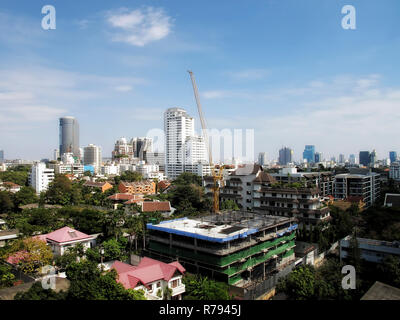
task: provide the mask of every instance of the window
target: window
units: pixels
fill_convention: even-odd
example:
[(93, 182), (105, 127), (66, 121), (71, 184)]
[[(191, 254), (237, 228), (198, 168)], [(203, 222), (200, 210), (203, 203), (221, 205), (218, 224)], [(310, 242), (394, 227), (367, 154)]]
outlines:
[(246, 185), (249, 186), (252, 184), (249, 182), (247, 182)]
[(161, 282), (159, 282), (161, 281), (157, 282), (157, 288), (160, 288), (161, 286)]
[(175, 288), (179, 285), (179, 281), (177, 278), (175, 281), (174, 279), (171, 283), (171, 288)]

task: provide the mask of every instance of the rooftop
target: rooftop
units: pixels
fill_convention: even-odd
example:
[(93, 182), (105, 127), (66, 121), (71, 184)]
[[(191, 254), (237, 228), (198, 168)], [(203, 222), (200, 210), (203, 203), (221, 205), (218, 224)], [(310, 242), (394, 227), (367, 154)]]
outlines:
[(376, 281), (373, 286), (369, 289), (361, 299), (362, 300), (400, 300), (400, 289), (380, 282)]
[(233, 212), (228, 212), (217, 215), (213, 215), (200, 218), (194, 218), (192, 219), (186, 218), (164, 221), (157, 225), (147, 224), (147, 228), (150, 229), (192, 237), (213, 242), (224, 242), (233, 240), (239, 238), (244, 238), (251, 234), (258, 232), (259, 229), (291, 221), (291, 219), (285, 217), (264, 215), (256, 213), (235, 211)]

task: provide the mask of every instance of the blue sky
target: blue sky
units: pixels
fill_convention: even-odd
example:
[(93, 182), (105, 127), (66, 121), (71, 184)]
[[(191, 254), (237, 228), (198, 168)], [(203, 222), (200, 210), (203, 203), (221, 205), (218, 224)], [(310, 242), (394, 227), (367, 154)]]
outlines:
[[(393, 0), (336, 1), (332, 0), (196, 1), (171, 0), (149, 1), (66, 1), (2, 0), (0, 6), (0, 149), (4, 149), (6, 158), (25, 158), (36, 159), (52, 157), (52, 150), (58, 146), (58, 117), (71, 114), (79, 119), (81, 130), (80, 138), (82, 146), (92, 143), (103, 146), (103, 156), (109, 156), (115, 140), (121, 137), (144, 136), (151, 128), (163, 128), (162, 116), (166, 108), (178, 106), (183, 107), (197, 119), (197, 111), (187, 70), (194, 70), (208, 127), (220, 129), (255, 129), (255, 153), (266, 151), (270, 160), (276, 158), (280, 147), (286, 144), (294, 149), (296, 159), (300, 159), (305, 144), (312, 144), (327, 157), (376, 149), (379, 158), (387, 157), (388, 150), (400, 150), (397, 139), (400, 110), (399, 58), (400, 54), (400, 1)], [(56, 8), (57, 30), (41, 29), (42, 7), (48, 3)], [(348, 4), (356, 8), (356, 30), (344, 30), (341, 25), (343, 6)], [(201, 124), (196, 120), (197, 130)]]

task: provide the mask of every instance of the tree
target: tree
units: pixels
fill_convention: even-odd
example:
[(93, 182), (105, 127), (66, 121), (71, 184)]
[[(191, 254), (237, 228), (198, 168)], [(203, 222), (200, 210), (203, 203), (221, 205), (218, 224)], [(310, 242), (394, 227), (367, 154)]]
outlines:
[(17, 209), (20, 205), (24, 205), (38, 202), (38, 198), (36, 194), (36, 191), (31, 187), (23, 186), (14, 196), (14, 204)]
[(104, 247), (104, 257), (106, 261), (115, 260), (126, 260), (126, 256), (125, 252), (124, 247), (121, 243), (114, 239), (110, 239), (106, 241), (105, 240), (102, 244), (103, 249)]
[(14, 206), (9, 192), (5, 191), (0, 191), (0, 213), (6, 213), (12, 211), (12, 210)]
[(41, 267), (45, 266), (50, 264), (53, 259), (53, 254), (49, 246), (47, 246), (46, 242), (42, 240), (33, 238), (29, 238), (24, 240), (18, 241), (13, 244), (10, 255), (16, 255), (20, 258), (18, 264), (24, 273), (33, 274), (41, 271)]
[(116, 281), (117, 274), (114, 269), (108, 272), (102, 273), (95, 262), (84, 260), (84, 261), (72, 263), (68, 266), (66, 271), (67, 277), (70, 281), (70, 287), (68, 292), (67, 299), (78, 300), (145, 300), (144, 292), (140, 290), (127, 290), (121, 284)]
[(63, 175), (56, 175), (54, 180), (50, 184), (48, 189), (46, 193), (46, 200), (52, 204), (67, 205), (71, 203), (71, 196), (72, 186), (71, 182), (67, 176)]
[(12, 286), (15, 279), (15, 277), (13, 273), (11, 271), (11, 267), (7, 265), (0, 263), (0, 289)]
[(307, 300), (315, 297), (315, 270), (312, 266), (306, 265), (298, 268), (294, 270), (285, 278), (278, 281), (277, 290), (283, 292), (287, 295), (290, 300)]
[(175, 185), (189, 185), (194, 184), (200, 186), (202, 186), (202, 178), (199, 176), (195, 174), (189, 172), (185, 172), (181, 174), (172, 182), (174, 186)]
[(200, 275), (195, 275), (187, 274), (183, 277), (183, 281), (186, 287), (186, 294), (184, 297), (185, 300), (230, 300), (231, 298), (229, 295), (228, 286), (226, 283), (218, 282), (207, 278)]
[(58, 293), (51, 289), (44, 289), (40, 281), (37, 281), (32, 285), (28, 291), (24, 292), (19, 292), (15, 295), (14, 300), (65, 300), (66, 298), (67, 293), (63, 291), (58, 292)]
[(387, 255), (384, 259), (382, 264), (378, 267), (380, 272), (382, 275), (382, 281), (383, 281), (388, 284), (394, 286), (398, 288), (400, 287), (400, 258), (392, 255)]

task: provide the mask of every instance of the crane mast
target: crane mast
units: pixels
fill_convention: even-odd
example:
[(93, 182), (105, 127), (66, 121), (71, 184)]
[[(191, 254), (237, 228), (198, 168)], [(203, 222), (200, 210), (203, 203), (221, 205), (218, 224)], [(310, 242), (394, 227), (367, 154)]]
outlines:
[(202, 129), (202, 134), (204, 139), (208, 154), (209, 159), (209, 163), (211, 170), (213, 178), (213, 213), (219, 213), (219, 194), (220, 186), (222, 179), (223, 166), (220, 165), (218, 175), (215, 170), (212, 159), (212, 153), (209, 146), (209, 142), (206, 124), (201, 105), (197, 87), (194, 75), (192, 71), (187, 71), (190, 75), (191, 80), (198, 111), (201, 123)]

